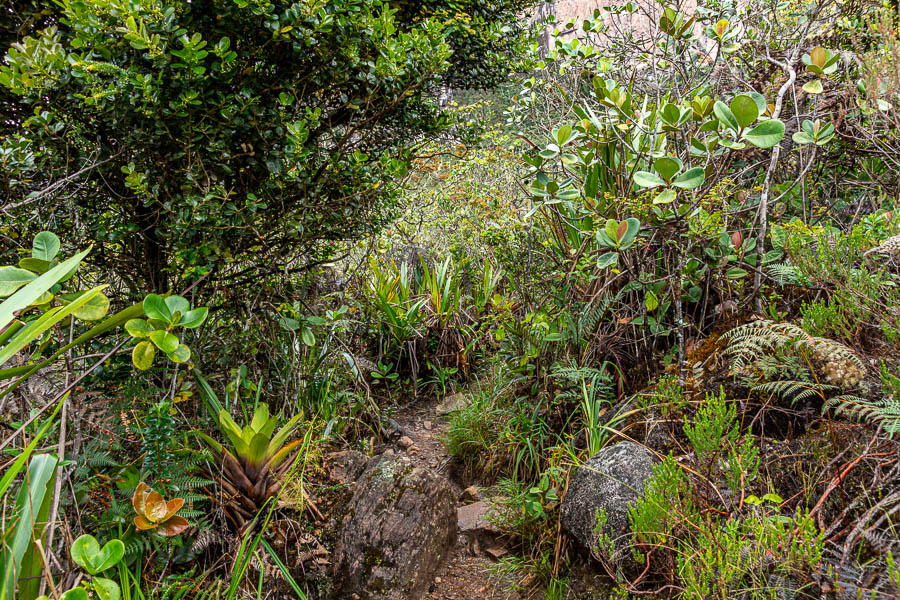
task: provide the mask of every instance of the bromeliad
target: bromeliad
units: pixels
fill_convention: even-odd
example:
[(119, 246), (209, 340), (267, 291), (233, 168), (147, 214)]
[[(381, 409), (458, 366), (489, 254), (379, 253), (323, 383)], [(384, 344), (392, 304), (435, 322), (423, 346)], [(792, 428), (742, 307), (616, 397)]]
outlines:
[(217, 418), (220, 429), (229, 442), (227, 447), (203, 433), (197, 433), (221, 458), (224, 470), (218, 478), (222, 486), (230, 497), (226, 504), (226, 510), (240, 528), (252, 518), (268, 499), (278, 493), (282, 484), (282, 477), (293, 462), (290, 458), (294, 458), (304, 440), (287, 441), (297, 426), (300, 416), (295, 416), (276, 432), (279, 421), (277, 417), (270, 415), (268, 406), (260, 402), (255, 408), (250, 424), (240, 427), (224, 408), (219, 408)]

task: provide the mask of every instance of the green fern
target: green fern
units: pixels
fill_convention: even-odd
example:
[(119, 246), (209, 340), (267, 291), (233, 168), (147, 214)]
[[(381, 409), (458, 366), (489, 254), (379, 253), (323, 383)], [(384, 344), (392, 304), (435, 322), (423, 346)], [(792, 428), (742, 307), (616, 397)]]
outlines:
[(612, 404), (613, 394), (612, 380), (606, 369), (600, 369), (591, 367), (557, 366), (553, 369), (552, 377), (565, 380), (575, 385), (571, 388), (563, 390), (557, 395), (557, 399), (566, 400), (580, 400), (582, 392), (580, 385), (583, 381), (592, 392), (595, 397), (608, 404)]
[(779, 286), (794, 285), (808, 285), (808, 281), (803, 275), (801, 271), (796, 267), (788, 263), (776, 263), (768, 266), (767, 269), (769, 275)]
[(891, 438), (900, 431), (900, 401), (895, 397), (886, 397), (880, 400), (869, 401), (855, 396), (841, 395), (828, 400), (825, 405), (825, 409), (833, 409), (836, 416), (842, 414), (861, 421), (867, 421), (880, 425)]
[(837, 386), (826, 384), (820, 384), (815, 382), (798, 380), (782, 380), (763, 383), (751, 386), (751, 391), (758, 392), (768, 395), (774, 395), (789, 400), (793, 403), (800, 401), (808, 400), (818, 397), (823, 398), (826, 392), (839, 389)]
[(842, 360), (852, 364), (860, 370), (864, 370), (865, 366), (861, 359), (849, 348), (839, 342), (826, 338), (813, 336), (797, 325), (790, 323), (778, 323), (767, 320), (758, 320), (732, 329), (723, 336), (728, 343), (726, 351), (732, 358), (732, 370), (737, 371), (745, 370), (751, 365), (758, 366), (759, 362), (777, 355), (792, 355), (798, 357), (808, 365), (813, 360)]
[[(828, 364), (842, 361), (864, 374), (864, 363), (850, 348), (836, 341), (811, 335), (798, 326), (788, 323), (776, 323), (769, 321), (755, 321), (732, 330), (724, 335), (729, 344), (726, 352), (732, 356), (732, 368), (737, 372), (747, 372), (755, 368), (766, 378), (784, 375), (786, 370), (797, 376), (799, 363), (802, 378), (778, 379), (751, 384), (751, 390), (788, 399), (792, 402), (808, 400), (818, 397), (825, 401), (823, 410), (833, 410), (836, 416), (845, 415), (851, 418), (880, 425), (891, 438), (900, 431), (900, 401), (893, 393), (879, 400), (869, 400), (847, 393), (829, 396), (841, 391), (841, 385), (819, 381), (812, 371), (812, 362), (825, 363), (823, 370), (829, 373), (835, 369)], [(801, 358), (799, 362), (793, 361), (793, 369), (784, 369), (790, 361), (790, 355)], [(857, 382), (855, 373), (852, 382)]]

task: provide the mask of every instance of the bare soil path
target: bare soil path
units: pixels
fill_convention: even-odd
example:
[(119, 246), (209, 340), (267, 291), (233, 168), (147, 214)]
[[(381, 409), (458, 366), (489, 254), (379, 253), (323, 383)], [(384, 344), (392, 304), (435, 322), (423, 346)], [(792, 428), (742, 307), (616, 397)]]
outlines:
[[(450, 555), (441, 568), (425, 598), (431, 600), (521, 600), (521, 596), (514, 588), (515, 578), (495, 573), (497, 563), (481, 551), (478, 545), (460, 534)], [(448, 479), (459, 497), (463, 493), (465, 486), (454, 474), (444, 440), (451, 416), (441, 413), (441, 402), (418, 400), (402, 408), (396, 416), (396, 420), (402, 430), (402, 435), (395, 443), (419, 465), (426, 467)]]

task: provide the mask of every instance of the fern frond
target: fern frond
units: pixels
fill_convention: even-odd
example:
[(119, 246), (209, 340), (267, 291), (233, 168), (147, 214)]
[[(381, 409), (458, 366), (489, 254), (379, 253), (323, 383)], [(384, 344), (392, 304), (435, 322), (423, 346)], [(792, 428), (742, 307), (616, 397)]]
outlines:
[(881, 425), (891, 439), (895, 434), (900, 433), (900, 401), (894, 397), (887, 397), (880, 400), (867, 400), (853, 395), (841, 395), (830, 399), (825, 404), (824, 409), (833, 409), (836, 417), (842, 414), (860, 421), (866, 421)]
[(834, 389), (836, 386), (824, 384), (818, 384), (811, 382), (791, 380), (782, 380), (763, 383), (752, 387), (753, 391), (774, 395), (794, 401), (804, 400), (817, 396), (822, 396), (822, 392)]
[(798, 285), (803, 283), (801, 271), (796, 267), (787, 263), (778, 263), (767, 266), (768, 275), (780, 286), (791, 285)]

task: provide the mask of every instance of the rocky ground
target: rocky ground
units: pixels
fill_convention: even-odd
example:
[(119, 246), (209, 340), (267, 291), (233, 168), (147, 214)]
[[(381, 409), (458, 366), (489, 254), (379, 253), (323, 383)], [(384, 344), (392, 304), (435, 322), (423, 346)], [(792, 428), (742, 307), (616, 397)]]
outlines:
[(331, 455), (330, 470), (334, 479), (353, 485), (354, 494), (340, 525), (340, 533), (334, 554), (335, 582), (350, 592), (345, 597), (398, 599), (412, 597), (433, 600), (516, 600), (541, 596), (519, 594), (514, 577), (497, 573), (498, 560), (507, 552), (506, 541), (487, 519), (491, 504), (479, 488), (467, 485), (453, 470), (443, 440), (451, 412), (467, 401), (465, 395), (456, 394), (442, 401), (416, 401), (401, 409), (394, 419), (394, 435), (383, 445), (376, 448), (376, 457), (371, 459), (352, 450)]
[[(514, 588), (514, 581), (494, 573), (498, 558), (505, 552), (504, 542), (490, 531), (490, 527), (479, 518), (487, 504), (473, 487), (467, 487), (450, 468), (450, 458), (443, 443), (444, 434), (448, 426), (450, 410), (466, 400), (464, 395), (454, 395), (441, 402), (416, 402), (406, 407), (398, 416), (397, 420), (404, 434), (398, 442), (401, 447), (411, 441), (412, 445), (406, 450), (413, 460), (445, 476), (454, 488), (458, 498), (457, 535), (456, 544), (435, 577), (424, 598), (432, 600), (461, 600), (471, 598), (490, 600), (518, 600), (521, 596)], [(467, 511), (467, 507), (478, 507)]]

